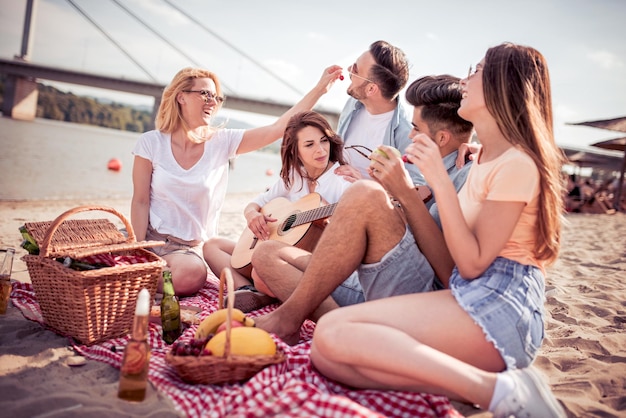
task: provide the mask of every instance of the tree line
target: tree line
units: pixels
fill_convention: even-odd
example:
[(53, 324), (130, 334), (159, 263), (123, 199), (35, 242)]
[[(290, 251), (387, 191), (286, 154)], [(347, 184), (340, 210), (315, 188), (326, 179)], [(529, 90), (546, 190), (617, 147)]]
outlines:
[[(93, 98), (63, 92), (51, 86), (38, 83), (38, 99), (36, 117), (61, 121), (93, 125), (108, 128), (134, 132), (143, 132), (153, 129), (154, 122), (151, 111), (141, 110), (128, 105), (116, 103), (105, 103)], [(0, 79), (0, 106), (4, 99), (4, 91), (6, 76), (2, 75)]]

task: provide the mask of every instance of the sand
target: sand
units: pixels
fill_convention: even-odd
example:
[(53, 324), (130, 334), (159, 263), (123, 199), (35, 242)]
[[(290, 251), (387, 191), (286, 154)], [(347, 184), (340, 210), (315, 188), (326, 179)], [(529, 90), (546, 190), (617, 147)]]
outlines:
[[(564, 245), (558, 261), (548, 271), (546, 309), (547, 313), (546, 336), (539, 356), (535, 363), (545, 375), (558, 398), (571, 417), (590, 416), (616, 417), (626, 415), (626, 285), (626, 214), (608, 215), (568, 214), (563, 237)], [(150, 386), (144, 402), (135, 404), (119, 400), (116, 395), (119, 370), (91, 359), (84, 366), (72, 367), (66, 363), (74, 354), (66, 339), (42, 328), (38, 323), (26, 320), (18, 309), (10, 305), (6, 314), (0, 318), (0, 415), (20, 417), (73, 416), (137, 416), (166, 417), (178, 415), (170, 400)], [(113, 207), (128, 217), (130, 204), (127, 200), (81, 201), (55, 201), (0, 202), (0, 245), (17, 247), (12, 278), (19, 281), (29, 282), (28, 272), (20, 257), (25, 253), (19, 246), (21, 239), (17, 228), (27, 221), (52, 220), (68, 209), (83, 205), (103, 205)], [(236, 240), (244, 225), (241, 211), (253, 194), (231, 194), (227, 198), (221, 220), (221, 234)], [(458, 410), (469, 417), (490, 417), (489, 413), (472, 409), (468, 406), (454, 403)], [(103, 217), (104, 213), (89, 211), (85, 216)]]

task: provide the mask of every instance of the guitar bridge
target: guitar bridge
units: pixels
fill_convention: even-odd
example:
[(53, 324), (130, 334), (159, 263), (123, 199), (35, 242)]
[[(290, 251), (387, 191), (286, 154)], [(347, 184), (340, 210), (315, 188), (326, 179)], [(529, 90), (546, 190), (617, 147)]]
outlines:
[(258, 237), (254, 236), (254, 238), (253, 238), (250, 246), (249, 249), (252, 250), (254, 249), (258, 241)]

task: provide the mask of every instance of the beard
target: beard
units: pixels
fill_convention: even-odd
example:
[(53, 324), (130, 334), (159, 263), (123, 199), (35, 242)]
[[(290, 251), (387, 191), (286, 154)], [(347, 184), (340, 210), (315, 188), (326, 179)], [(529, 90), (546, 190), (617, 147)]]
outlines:
[(368, 83), (364, 83), (356, 87), (352, 88), (349, 87), (347, 90), (347, 94), (356, 99), (360, 101), (366, 98), (365, 89), (365, 85)]

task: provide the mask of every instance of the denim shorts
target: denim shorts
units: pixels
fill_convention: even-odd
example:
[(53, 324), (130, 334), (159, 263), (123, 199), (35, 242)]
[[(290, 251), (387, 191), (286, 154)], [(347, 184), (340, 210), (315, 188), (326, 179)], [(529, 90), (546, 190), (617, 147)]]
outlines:
[(360, 265), (357, 271), (333, 291), (331, 295), (339, 306), (345, 306), (370, 300), (374, 300), (392, 296), (429, 291), (433, 289), (434, 272), (425, 257), (419, 250), (412, 234), (408, 227), (401, 241), (377, 263)]
[(455, 267), (450, 280), (450, 286), (452, 294), (460, 305), (483, 330), (488, 341), (492, 342), (503, 358), (508, 369), (522, 368), (530, 365), (536, 356), (544, 336), (544, 313), (545, 289), (544, 276), (538, 267), (525, 265), (499, 256), (481, 277), (471, 280), (462, 279)]

